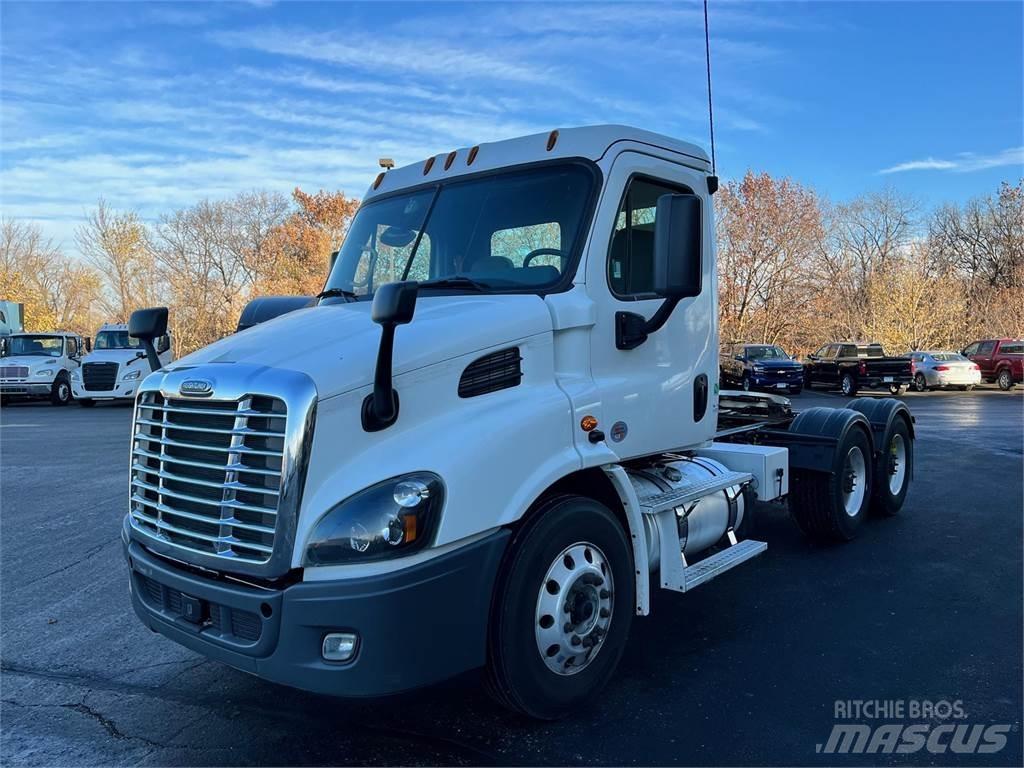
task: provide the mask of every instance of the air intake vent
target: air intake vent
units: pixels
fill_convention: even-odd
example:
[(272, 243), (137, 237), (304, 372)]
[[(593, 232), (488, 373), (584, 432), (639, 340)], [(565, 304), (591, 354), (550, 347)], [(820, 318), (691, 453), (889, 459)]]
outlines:
[(463, 373), (459, 384), (458, 393), (461, 398), (469, 398), (517, 386), (521, 383), (522, 375), (520, 348), (516, 347), (489, 354), (480, 358), (469, 365)]

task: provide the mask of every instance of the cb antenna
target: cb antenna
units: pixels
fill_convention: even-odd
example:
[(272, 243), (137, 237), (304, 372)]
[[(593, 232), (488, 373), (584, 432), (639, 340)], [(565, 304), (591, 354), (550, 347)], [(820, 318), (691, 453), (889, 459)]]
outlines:
[(708, 15), (708, 0), (703, 0), (704, 19), (705, 31), (706, 57), (707, 83), (709, 118), (712, 170), (712, 175), (716, 175), (715, 147), (712, 96), (711, 66), (709, 34)]

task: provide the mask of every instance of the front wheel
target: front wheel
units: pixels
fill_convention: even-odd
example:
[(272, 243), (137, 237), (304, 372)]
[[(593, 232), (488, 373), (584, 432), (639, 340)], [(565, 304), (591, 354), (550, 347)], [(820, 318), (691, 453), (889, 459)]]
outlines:
[(72, 398), (72, 394), (70, 385), (66, 378), (60, 377), (54, 382), (51, 388), (50, 400), (52, 404), (60, 406), (68, 405)]
[(1009, 369), (1002, 369), (997, 376), (996, 382), (1001, 390), (1006, 391), (1010, 390), (1014, 384), (1011, 372)]
[(849, 397), (852, 397), (856, 395), (857, 389), (856, 382), (851, 373), (844, 373), (841, 378), (840, 387), (843, 394)]
[(914, 385), (915, 391), (920, 392), (924, 392), (928, 390), (927, 380), (923, 373), (918, 372), (915, 376), (914, 381)]
[(613, 674), (625, 647), (635, 606), (635, 585), (630, 543), (621, 525), (608, 508), (591, 499), (579, 496), (558, 496), (546, 502), (512, 540), (502, 571), (503, 575), (497, 587), (489, 634), (487, 678), (489, 692), (504, 706), (533, 718), (549, 720), (561, 718), (588, 705)]
[(745, 374), (742, 379), (742, 389), (745, 391), (750, 391), (752, 387), (751, 381), (749, 376)]

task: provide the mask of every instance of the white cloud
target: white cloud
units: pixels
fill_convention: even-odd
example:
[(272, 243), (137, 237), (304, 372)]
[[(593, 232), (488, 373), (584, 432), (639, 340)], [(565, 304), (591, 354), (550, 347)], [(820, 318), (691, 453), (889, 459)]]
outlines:
[(992, 154), (961, 153), (954, 159), (938, 159), (933, 157), (905, 162), (880, 170), (879, 174), (887, 174), (923, 170), (937, 170), (957, 172), (970, 172), (1006, 166), (1016, 166), (1024, 168), (1024, 147), (1017, 147), (1008, 149)]

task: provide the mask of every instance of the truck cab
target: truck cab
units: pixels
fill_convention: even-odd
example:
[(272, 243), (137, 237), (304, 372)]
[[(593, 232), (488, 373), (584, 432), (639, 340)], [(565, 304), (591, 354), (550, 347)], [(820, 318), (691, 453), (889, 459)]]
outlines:
[[(109, 323), (99, 327), (90, 353), (83, 358), (81, 367), (72, 372), (70, 381), (74, 398), (79, 405), (90, 407), (101, 401), (117, 402), (129, 402), (133, 400), (139, 384), (153, 370), (141, 341), (129, 335), (127, 323)], [(163, 334), (154, 341), (161, 367), (173, 361), (170, 335)]]
[(72, 332), (57, 331), (48, 333), (15, 333), (3, 337), (0, 352), (0, 396), (6, 398), (47, 398), (55, 405), (67, 405), (72, 399), (71, 379), (79, 370), (86, 343), (82, 337)]
[[(476, 667), (486, 667), (489, 688), (504, 705), (537, 718), (561, 717), (592, 700), (624, 653), (632, 619), (649, 614), (653, 589), (687, 592), (766, 551), (753, 534), (754, 502), (791, 501), (798, 524), (813, 538), (853, 539), (871, 509), (895, 515), (907, 493), (913, 458), (913, 424), (904, 405), (891, 399), (794, 414), (785, 398), (740, 393), (723, 403), (718, 396), (718, 319), (712, 194), (717, 187), (706, 153), (695, 145), (620, 125), (564, 130), (455, 150), (378, 175), (365, 195), (316, 305), (277, 317), (197, 351), (145, 379), (136, 395), (129, 505), (122, 532), (134, 608), (145, 625), (197, 651), (270, 680), (339, 696), (379, 695), (435, 682)], [(136, 336), (152, 339), (165, 330), (154, 314), (132, 318)]]

